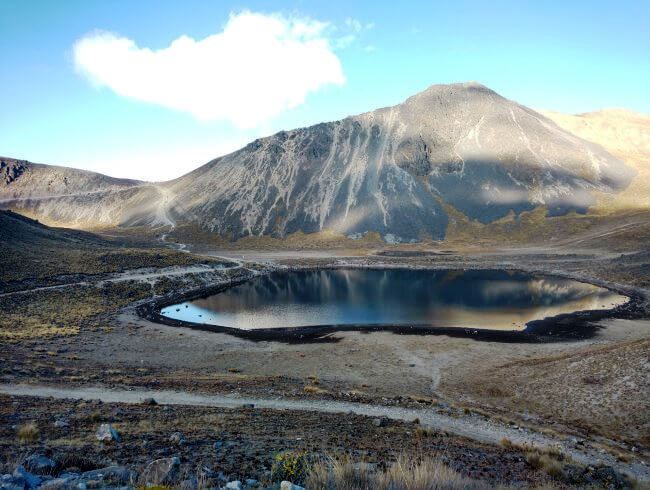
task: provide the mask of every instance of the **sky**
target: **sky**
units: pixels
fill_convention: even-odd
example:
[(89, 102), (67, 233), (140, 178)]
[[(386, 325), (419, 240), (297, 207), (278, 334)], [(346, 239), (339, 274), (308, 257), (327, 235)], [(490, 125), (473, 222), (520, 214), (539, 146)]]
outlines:
[(0, 5), (0, 155), (97, 171), (113, 176), (157, 181), (175, 178), (254, 139), (282, 130), (311, 125), (398, 103), (433, 84), (478, 81), (506, 97), (531, 107), (579, 114), (613, 106), (650, 113), (650, 1), (559, 1), (511, 0), (435, 2), (352, 1), (185, 1), (1, 0)]

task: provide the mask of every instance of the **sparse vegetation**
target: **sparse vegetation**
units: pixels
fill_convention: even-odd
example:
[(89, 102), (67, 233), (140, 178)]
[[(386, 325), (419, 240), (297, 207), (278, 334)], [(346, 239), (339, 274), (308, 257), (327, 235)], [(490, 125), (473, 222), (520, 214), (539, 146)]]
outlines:
[(40, 433), (38, 426), (35, 422), (28, 422), (18, 427), (17, 433), (17, 437), (20, 443), (30, 443), (35, 442), (39, 439)]
[(346, 460), (331, 459), (317, 463), (310, 470), (306, 483), (308, 488), (328, 490), (400, 490), (415, 489), (429, 490), (444, 489), (448, 490), (459, 489), (480, 489), (488, 487), (480, 482), (465, 477), (437, 460), (431, 458), (413, 459), (402, 456), (385, 470), (376, 469), (374, 465), (362, 463), (354, 464)]
[(32, 292), (0, 298), (0, 339), (12, 341), (16, 340), (75, 335), (93, 318), (102, 313), (114, 310), (131, 302), (151, 296), (151, 289), (148, 284), (131, 281), (118, 283), (107, 283), (103, 287), (89, 286), (76, 286), (59, 289)]

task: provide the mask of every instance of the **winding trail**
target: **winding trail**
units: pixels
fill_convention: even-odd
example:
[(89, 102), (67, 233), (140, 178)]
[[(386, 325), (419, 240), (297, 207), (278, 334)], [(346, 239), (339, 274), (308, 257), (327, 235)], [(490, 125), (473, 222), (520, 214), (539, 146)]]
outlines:
[(0, 393), (15, 396), (27, 396), (43, 398), (97, 400), (110, 403), (122, 403), (133, 404), (140, 403), (147, 398), (154, 398), (158, 404), (230, 408), (240, 408), (244, 405), (253, 404), (255, 408), (307, 411), (326, 413), (352, 413), (372, 417), (381, 417), (410, 422), (419, 419), (421, 425), (489, 444), (498, 444), (501, 439), (506, 438), (518, 445), (529, 444), (540, 447), (555, 446), (576, 461), (583, 464), (593, 464), (600, 462), (632, 475), (638, 480), (650, 481), (650, 467), (640, 462), (622, 463), (609, 454), (587, 446), (579, 446), (566, 440), (555, 438), (536, 432), (514, 426), (505, 425), (478, 415), (454, 417), (430, 408), (409, 408), (375, 405), (351, 402), (327, 400), (277, 398), (265, 398), (231, 395), (206, 395), (186, 392), (165, 390), (131, 389), (111, 389), (99, 386), (89, 387), (65, 387), (19, 384), (0, 384)]
[(231, 267), (225, 264), (216, 266), (204, 265), (174, 266), (162, 268), (157, 268), (133, 269), (118, 273), (110, 273), (99, 278), (50, 286), (46, 286), (23, 290), (0, 293), (0, 297), (10, 296), (31, 293), (41, 291), (53, 290), (76, 286), (85, 286), (92, 285), (101, 286), (107, 283), (117, 283), (134, 280), (147, 282), (162, 277), (169, 277), (180, 276), (192, 273), (201, 273), (225, 270), (241, 266), (233, 261), (229, 261), (233, 263)]

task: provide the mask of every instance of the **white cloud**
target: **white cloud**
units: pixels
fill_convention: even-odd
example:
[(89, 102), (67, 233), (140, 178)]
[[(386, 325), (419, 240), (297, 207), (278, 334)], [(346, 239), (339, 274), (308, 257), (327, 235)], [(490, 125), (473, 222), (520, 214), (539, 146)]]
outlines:
[(155, 50), (138, 46), (133, 40), (108, 32), (97, 32), (79, 39), (74, 45), (74, 59), (77, 69), (97, 85), (108, 87), (119, 95), (190, 113), (200, 120), (228, 120), (242, 128), (257, 127), (283, 112), (302, 104), (308, 94), (328, 85), (343, 85), (345, 80), (341, 64), (328, 37), (329, 24), (309, 19), (285, 16), (277, 14), (267, 15), (247, 11), (231, 15), (222, 32), (197, 40), (184, 35), (175, 40), (166, 48)]

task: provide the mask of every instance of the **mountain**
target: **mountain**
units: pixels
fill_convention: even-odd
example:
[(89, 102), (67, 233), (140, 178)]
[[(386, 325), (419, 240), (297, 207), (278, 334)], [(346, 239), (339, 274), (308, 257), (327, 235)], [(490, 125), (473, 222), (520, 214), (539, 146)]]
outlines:
[(0, 208), (13, 209), (22, 213), (42, 220), (50, 224), (57, 224), (85, 228), (119, 226), (166, 224), (167, 220), (157, 214), (164, 194), (156, 185), (134, 180), (113, 178), (98, 173), (64, 167), (33, 163), (22, 160), (0, 157)]
[(586, 140), (600, 144), (609, 152), (635, 170), (637, 174), (629, 186), (617, 195), (604, 195), (600, 204), (609, 208), (618, 209), (622, 208), (627, 209), (640, 208), (650, 209), (650, 115), (638, 113), (623, 109), (606, 109), (601, 111), (572, 115), (548, 111), (543, 114), (563, 128)]
[[(478, 83), (435, 85), (395, 106), (258, 139), (238, 151), (216, 159), (178, 179), (158, 184), (118, 180), (73, 170), (65, 182), (52, 189), (49, 183), (54, 172), (31, 163), (8, 183), (0, 183), (0, 195), (3, 205), (54, 221), (85, 227), (97, 226), (170, 225), (192, 222), (205, 230), (234, 240), (251, 235), (283, 236), (296, 232), (332, 231), (354, 237), (376, 231), (388, 242), (442, 239), (445, 235), (451, 207), (479, 223), (489, 223), (504, 217), (543, 206), (551, 217), (574, 211), (585, 213), (599, 195), (611, 195), (628, 187), (636, 172), (599, 146), (562, 129), (549, 118), (501, 96)], [(42, 172), (38, 182), (28, 176)]]

